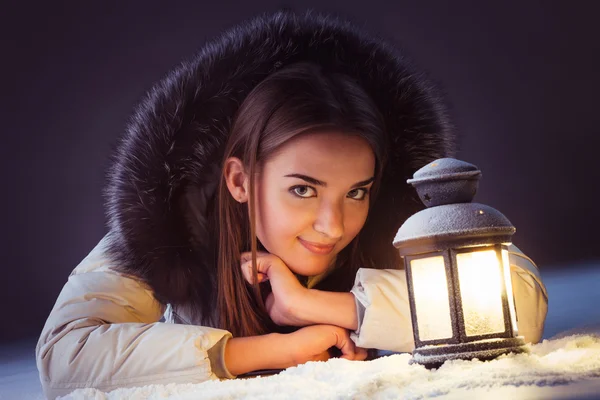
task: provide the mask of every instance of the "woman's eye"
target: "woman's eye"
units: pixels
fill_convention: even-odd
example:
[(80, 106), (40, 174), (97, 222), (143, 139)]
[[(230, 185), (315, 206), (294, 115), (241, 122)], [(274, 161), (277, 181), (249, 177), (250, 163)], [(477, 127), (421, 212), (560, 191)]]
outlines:
[(348, 192), (348, 197), (349, 197), (356, 200), (364, 200), (368, 192), (368, 190), (363, 188), (359, 188), (357, 189), (353, 189), (352, 191)]
[(291, 188), (290, 191), (295, 195), (302, 198), (307, 198), (314, 197), (315, 191), (314, 189), (308, 186), (300, 185), (302, 186), (296, 186)]

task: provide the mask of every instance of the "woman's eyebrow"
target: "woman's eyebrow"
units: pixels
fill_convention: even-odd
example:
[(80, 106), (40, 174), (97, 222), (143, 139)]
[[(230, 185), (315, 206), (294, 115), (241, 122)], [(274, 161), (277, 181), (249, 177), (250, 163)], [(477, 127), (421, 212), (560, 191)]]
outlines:
[(306, 175), (293, 173), (295, 174), (289, 174), (284, 176), (286, 177), (299, 178), (309, 183), (320, 186), (326, 187), (328, 185), (324, 182), (316, 179)]
[[(327, 183), (324, 182), (312, 177), (306, 175), (300, 174), (294, 174), (296, 173), (292, 174), (285, 175), (285, 177), (289, 177), (301, 179), (309, 183), (320, 186), (327, 187)], [(358, 182), (351, 186), (351, 188), (356, 188), (362, 186), (368, 185), (370, 183), (374, 181), (374, 177), (372, 177), (368, 179), (363, 181)]]
[(367, 185), (374, 181), (374, 177), (372, 177), (368, 179), (363, 181), (358, 182), (351, 186), (352, 189)]

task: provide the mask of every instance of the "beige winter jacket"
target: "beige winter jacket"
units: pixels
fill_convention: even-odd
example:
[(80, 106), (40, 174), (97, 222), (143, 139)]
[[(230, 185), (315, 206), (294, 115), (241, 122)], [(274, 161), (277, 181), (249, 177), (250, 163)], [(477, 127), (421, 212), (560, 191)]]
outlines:
[[(82, 387), (93, 387), (103, 391), (110, 391), (117, 388), (170, 383), (198, 383), (209, 379), (232, 378), (223, 362), (224, 347), (231, 334), (227, 331), (210, 327), (171, 323), (174, 314), (154, 299), (152, 292), (137, 281), (112, 271), (103, 251), (108, 240), (106, 236), (71, 273), (46, 322), (36, 348), (36, 360), (45, 396), (52, 399)], [(356, 297), (360, 323), (359, 328), (352, 336), (358, 346), (403, 352), (413, 350), (414, 344), (404, 271), (361, 269), (357, 275), (355, 286), (352, 291)], [(536, 267), (513, 246), (511, 257), (513, 285), (519, 321), (519, 331), (529, 342), (538, 342), (542, 335), (547, 308), (547, 296)], [(185, 315), (179, 314), (180, 320), (185, 320)], [(164, 315), (167, 322), (159, 322)]]

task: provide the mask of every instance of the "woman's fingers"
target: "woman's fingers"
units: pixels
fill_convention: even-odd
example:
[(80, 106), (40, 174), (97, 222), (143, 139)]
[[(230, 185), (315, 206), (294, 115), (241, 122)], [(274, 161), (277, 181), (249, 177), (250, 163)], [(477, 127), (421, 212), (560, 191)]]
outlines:
[[(253, 260), (252, 259), (252, 253), (251, 251), (249, 252), (245, 252), (241, 253), (241, 261), (242, 263)], [(260, 257), (264, 256), (269, 255), (269, 253), (261, 251), (257, 251), (257, 259)]]
[(334, 333), (336, 337), (336, 341), (335, 346), (339, 348), (342, 353), (341, 358), (352, 360), (365, 360), (367, 357), (367, 353), (366, 349), (360, 347), (356, 347), (354, 343), (350, 337), (349, 331), (343, 328), (335, 327), (338, 328)]
[(367, 350), (363, 348), (359, 347), (355, 347), (355, 360), (358, 360), (363, 361), (367, 358), (368, 354)]
[[(251, 284), (253, 284), (254, 283), (253, 278), (253, 270), (251, 261), (243, 263), (242, 264), (241, 268), (243, 273), (245, 280)], [(268, 279), (268, 277), (265, 273), (259, 272), (257, 273), (258, 281), (259, 283), (263, 282)]]
[(355, 347), (354, 342), (350, 339), (349, 334), (347, 330), (342, 328), (336, 327), (333, 333), (336, 338), (335, 346), (339, 348), (342, 353), (341, 357), (346, 359), (353, 360), (355, 356)]
[[(252, 252), (246, 252), (241, 254), (241, 267), (245, 280), (251, 284), (253, 284)], [(264, 282), (269, 277), (266, 273), (267, 268), (265, 268), (264, 263), (261, 263), (259, 257), (263, 256), (268, 253), (261, 252), (257, 252), (257, 259), (258, 281), (259, 283)]]

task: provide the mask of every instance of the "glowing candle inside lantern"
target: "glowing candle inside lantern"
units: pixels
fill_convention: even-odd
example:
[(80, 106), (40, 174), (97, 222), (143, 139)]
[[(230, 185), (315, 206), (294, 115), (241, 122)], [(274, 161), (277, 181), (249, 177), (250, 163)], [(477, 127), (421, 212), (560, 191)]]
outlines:
[(453, 336), (450, 307), (449, 302), (448, 285), (444, 260), (442, 256), (431, 257), (411, 260), (411, 266), (412, 280), (419, 335), (421, 341), (450, 338)]
[(460, 253), (456, 255), (460, 289), (466, 336), (474, 336), (505, 332), (505, 327), (502, 300), (502, 284), (503, 276), (497, 254), (494, 250)]

